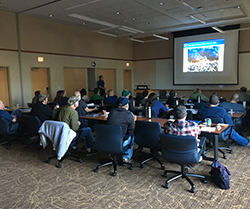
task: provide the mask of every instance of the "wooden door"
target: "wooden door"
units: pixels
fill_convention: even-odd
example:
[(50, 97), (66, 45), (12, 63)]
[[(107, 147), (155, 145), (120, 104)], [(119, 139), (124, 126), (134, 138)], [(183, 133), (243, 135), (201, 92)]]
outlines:
[(9, 106), (9, 96), (8, 79), (8, 72), (7, 67), (0, 67), (0, 100), (2, 100), (3, 101), (5, 106)]
[(123, 70), (123, 89), (126, 89), (130, 91), (131, 93), (131, 70)]
[(67, 93), (68, 98), (69, 97), (73, 95), (75, 91), (79, 91), (84, 88), (85, 90), (86, 88), (86, 69), (72, 68), (64, 68), (64, 89)]
[(34, 97), (34, 92), (39, 90), (43, 94), (49, 94), (48, 89), (49, 91), (49, 81), (48, 68), (33, 68), (31, 69), (32, 79), (32, 85), (33, 95)]
[(117, 94), (117, 92), (115, 92), (115, 70), (111, 69), (98, 69), (97, 72), (97, 81), (99, 80), (99, 76), (102, 75), (104, 77), (105, 87), (106, 88), (105, 92), (110, 89), (114, 90), (115, 94)]

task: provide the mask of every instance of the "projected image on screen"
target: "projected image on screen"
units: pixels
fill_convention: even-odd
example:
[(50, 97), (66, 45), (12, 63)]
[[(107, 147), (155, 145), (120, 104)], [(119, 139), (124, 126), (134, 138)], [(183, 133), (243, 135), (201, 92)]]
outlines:
[(183, 45), (183, 71), (184, 73), (193, 72), (222, 72), (223, 70), (224, 50), (224, 46), (225, 40), (223, 39), (212, 39), (214, 40), (209, 40), (194, 42), (185, 42)]

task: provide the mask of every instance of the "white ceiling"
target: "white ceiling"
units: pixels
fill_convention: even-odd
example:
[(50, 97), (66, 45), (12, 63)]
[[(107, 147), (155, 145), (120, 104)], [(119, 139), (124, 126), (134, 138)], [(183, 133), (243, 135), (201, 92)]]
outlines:
[[(154, 34), (166, 37), (167, 33), (185, 30), (209, 27), (220, 27), (242, 23), (250, 23), (250, 0), (0, 0), (0, 10), (5, 10), (17, 13), (64, 22), (81, 26), (90, 30), (108, 35), (119, 37), (121, 36), (138, 40), (144, 37), (149, 37)], [(53, 14), (53, 18), (48, 16)]]

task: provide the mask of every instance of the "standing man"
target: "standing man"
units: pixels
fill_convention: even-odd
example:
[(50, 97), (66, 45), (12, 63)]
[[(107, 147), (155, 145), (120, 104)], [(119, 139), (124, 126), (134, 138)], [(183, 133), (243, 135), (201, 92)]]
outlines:
[(31, 109), (30, 115), (32, 115), (37, 116), (41, 123), (41, 124), (46, 120), (51, 120), (52, 118), (53, 110), (46, 104), (48, 103), (48, 99), (46, 95), (42, 94), (41, 93), (38, 97), (38, 101), (32, 107), (32, 111)]
[(125, 151), (126, 155), (123, 155), (123, 161), (128, 163), (133, 155), (134, 139), (133, 135), (135, 126), (134, 120), (134, 116), (132, 112), (128, 111), (129, 105), (129, 99), (123, 96), (117, 100), (118, 107), (111, 110), (108, 117), (107, 122), (107, 124), (112, 125), (117, 125), (121, 126), (123, 130), (124, 138), (123, 147), (128, 149)]
[[(226, 110), (220, 107), (218, 107), (219, 102), (219, 98), (216, 94), (212, 94), (209, 99), (209, 106), (204, 106), (199, 109), (197, 115), (198, 116), (205, 118), (213, 117), (218, 118), (222, 118), (224, 123), (229, 125), (232, 126), (233, 126), (233, 121), (231, 117)], [(232, 133), (231, 130), (231, 129), (227, 129), (224, 133), (225, 139), (221, 139), (224, 140), (229, 137), (230, 131), (232, 140), (236, 141), (239, 144), (243, 146), (247, 146), (248, 144), (249, 143), (247, 138), (245, 138), (237, 133), (233, 128), (232, 131)]]
[(68, 124), (70, 128), (76, 132), (76, 136), (72, 141), (72, 146), (75, 146), (80, 142), (84, 141), (84, 137), (86, 138), (87, 150), (87, 156), (90, 156), (97, 153), (92, 149), (94, 143), (91, 129), (88, 127), (79, 129), (80, 122), (78, 119), (78, 114), (76, 110), (74, 110), (78, 107), (79, 103), (79, 98), (75, 96), (71, 96), (68, 100), (68, 104), (63, 106), (62, 107), (58, 109), (54, 109), (53, 114), (53, 119), (59, 121), (64, 122)]
[(99, 80), (97, 84), (98, 84), (98, 87), (100, 91), (100, 95), (103, 97), (105, 94), (105, 84), (104, 79), (102, 75), (100, 75), (99, 78)]

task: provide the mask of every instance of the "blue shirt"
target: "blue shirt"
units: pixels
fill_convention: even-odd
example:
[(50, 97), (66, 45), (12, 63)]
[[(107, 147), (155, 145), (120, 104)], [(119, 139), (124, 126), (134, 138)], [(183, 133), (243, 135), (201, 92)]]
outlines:
[(211, 117), (222, 118), (223, 118), (224, 122), (225, 123), (230, 125), (231, 126), (233, 125), (233, 121), (231, 117), (226, 110), (222, 108), (217, 106), (215, 107), (208, 106), (204, 106), (202, 107), (201, 107), (198, 111), (197, 115), (200, 116), (207, 118)]
[(105, 104), (115, 104), (118, 99), (117, 97), (113, 96), (108, 96), (104, 101)]
[(159, 101), (157, 100), (154, 101), (154, 106), (153, 104), (152, 109), (155, 111), (157, 118), (160, 110), (161, 109), (165, 112), (169, 111), (168, 110), (168, 108)]
[(227, 111), (227, 112), (231, 110), (232, 108), (234, 112), (239, 112), (246, 113), (246, 111), (243, 105), (241, 104), (229, 102), (222, 102), (219, 106)]
[(103, 80), (99, 80), (98, 83), (98, 88), (100, 86), (104, 88), (104, 86), (105, 84)]
[(6, 121), (10, 124), (12, 121), (14, 117), (10, 114), (4, 110), (0, 110), (0, 117), (6, 119)]

